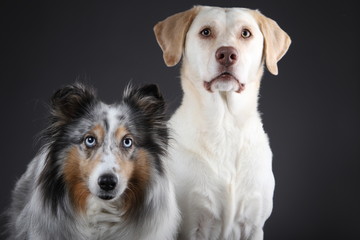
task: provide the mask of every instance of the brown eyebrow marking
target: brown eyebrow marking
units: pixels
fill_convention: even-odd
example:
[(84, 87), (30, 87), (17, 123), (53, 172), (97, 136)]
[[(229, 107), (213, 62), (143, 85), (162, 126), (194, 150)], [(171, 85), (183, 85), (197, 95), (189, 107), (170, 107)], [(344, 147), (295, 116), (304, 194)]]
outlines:
[(96, 136), (94, 137), (97, 137), (97, 139), (102, 141), (104, 139), (105, 133), (105, 129), (99, 124), (95, 125), (89, 132), (88, 135), (92, 133)]
[(115, 138), (120, 140), (121, 139), (126, 135), (130, 133), (129, 132), (126, 127), (122, 126), (121, 126), (117, 128), (115, 132)]

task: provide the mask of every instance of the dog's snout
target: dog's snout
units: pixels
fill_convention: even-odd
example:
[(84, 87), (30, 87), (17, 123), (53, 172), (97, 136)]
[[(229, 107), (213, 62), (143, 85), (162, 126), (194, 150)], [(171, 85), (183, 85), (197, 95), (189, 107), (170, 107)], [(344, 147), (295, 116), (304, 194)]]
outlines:
[(116, 187), (118, 180), (116, 176), (112, 174), (104, 174), (98, 178), (98, 184), (102, 190), (109, 191), (113, 190)]
[(237, 60), (238, 56), (237, 50), (235, 48), (231, 47), (221, 47), (216, 51), (215, 55), (217, 62), (226, 67), (233, 65)]

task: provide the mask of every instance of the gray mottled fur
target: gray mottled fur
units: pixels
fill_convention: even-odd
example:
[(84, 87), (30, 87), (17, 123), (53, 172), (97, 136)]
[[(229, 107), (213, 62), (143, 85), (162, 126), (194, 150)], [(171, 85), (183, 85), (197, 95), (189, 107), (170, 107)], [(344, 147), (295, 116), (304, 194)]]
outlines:
[[(166, 154), (167, 136), (166, 123), (163, 116), (163, 99), (156, 86), (150, 85), (136, 89), (129, 87), (125, 90), (123, 102), (117, 105), (107, 105), (96, 100), (93, 92), (88, 90), (82, 85), (76, 84), (60, 90), (53, 96), (52, 116), (50, 125), (45, 132), (45, 144), (34, 159), (30, 163), (26, 171), (17, 182), (12, 195), (12, 203), (8, 212), (8, 230), (9, 240), (57, 240), (72, 239), (77, 240), (114, 239), (152, 239), (167, 240), (174, 239), (180, 218), (172, 185), (168, 179), (165, 166), (161, 159)], [(152, 162), (151, 179), (145, 194), (144, 200), (140, 207), (134, 211), (134, 215), (124, 218), (121, 210), (121, 201), (105, 201), (91, 195), (91, 201), (95, 209), (95, 215), (79, 214), (74, 208), (68, 194), (68, 186), (63, 182), (62, 163), (64, 157), (69, 146), (76, 144), (84, 133), (97, 121), (105, 122), (102, 113), (110, 107), (119, 109), (119, 118), (125, 122), (136, 137), (142, 140), (138, 143), (144, 148), (149, 147), (150, 158)], [(52, 181), (59, 181), (59, 184), (52, 184)], [(81, 116), (77, 112), (83, 112)]]

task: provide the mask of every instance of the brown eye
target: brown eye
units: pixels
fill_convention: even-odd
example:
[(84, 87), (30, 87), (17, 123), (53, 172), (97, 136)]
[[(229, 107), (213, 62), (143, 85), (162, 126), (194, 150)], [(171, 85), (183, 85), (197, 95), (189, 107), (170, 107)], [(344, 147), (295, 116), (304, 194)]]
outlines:
[(244, 38), (249, 38), (251, 36), (251, 32), (247, 29), (243, 29), (241, 33), (241, 36)]
[(209, 37), (211, 34), (211, 30), (208, 28), (203, 29), (200, 33), (201, 35), (205, 37)]

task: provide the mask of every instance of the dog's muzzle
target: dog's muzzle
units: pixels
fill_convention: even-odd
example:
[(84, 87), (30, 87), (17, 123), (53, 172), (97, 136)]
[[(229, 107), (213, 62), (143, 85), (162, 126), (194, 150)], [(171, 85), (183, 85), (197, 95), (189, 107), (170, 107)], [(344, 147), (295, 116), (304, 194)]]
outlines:
[(228, 46), (224, 46), (217, 49), (215, 53), (215, 58), (218, 64), (219, 68), (218, 70), (220, 74), (208, 82), (204, 80), (204, 86), (206, 90), (210, 92), (219, 91), (227, 92), (234, 91), (240, 93), (244, 89), (245, 85), (241, 83), (235, 76), (232, 72), (232, 68), (233, 68), (238, 59), (238, 54), (237, 50), (233, 47)]
[(204, 81), (204, 86), (206, 90), (212, 93), (212, 92), (217, 91), (227, 91), (225, 92), (233, 91), (239, 93), (243, 91), (245, 87), (245, 84), (241, 83), (240, 82), (234, 75), (229, 72), (224, 71), (226, 72), (223, 72), (219, 75), (211, 80), (210, 82)]

